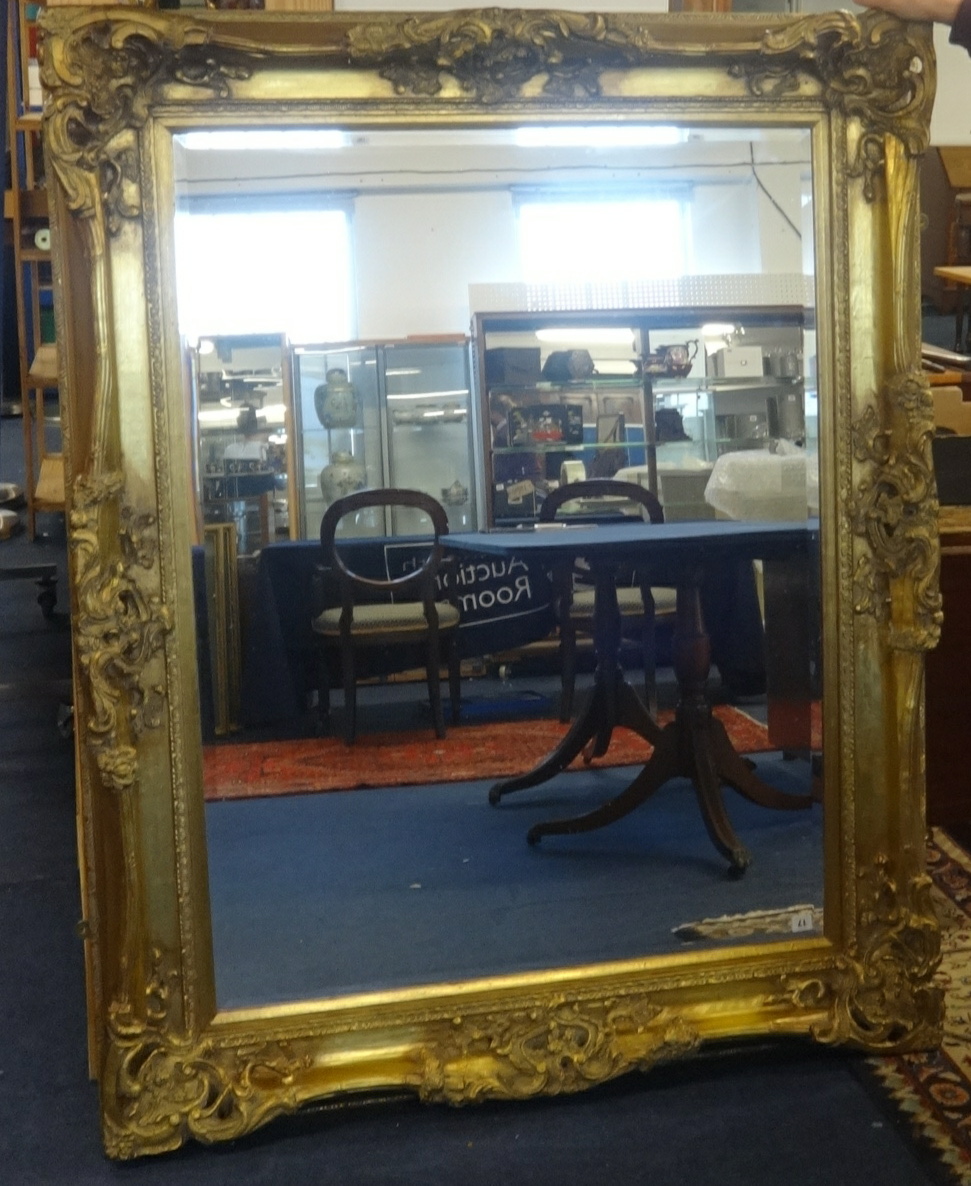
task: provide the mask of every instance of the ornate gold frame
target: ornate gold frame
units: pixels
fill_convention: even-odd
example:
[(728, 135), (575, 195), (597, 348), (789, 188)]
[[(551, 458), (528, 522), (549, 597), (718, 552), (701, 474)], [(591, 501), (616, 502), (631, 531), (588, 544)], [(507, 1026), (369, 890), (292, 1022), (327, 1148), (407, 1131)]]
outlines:
[[(819, 18), (597, 15), (505, 10), (443, 14), (293, 16), (51, 8), (44, 20), (45, 135), (57, 250), (55, 278), (67, 445), (79, 787), (92, 1068), (100, 1083), (105, 1147), (112, 1158), (170, 1150), (188, 1139), (232, 1139), (316, 1097), (404, 1086), (427, 1100), (455, 1102), (569, 1092), (720, 1042), (758, 1035), (796, 1035), (883, 1052), (932, 1045), (939, 1039), (943, 997), (932, 981), (940, 944), (923, 863), (923, 655), (939, 635), (936, 498), (930, 455), (931, 409), (919, 359), (917, 156), (926, 147), (935, 69), (927, 30), (882, 15), (834, 13)], [(814, 156), (819, 356), (821, 431), (826, 756), (826, 936), (698, 954), (662, 957), (232, 1012), (216, 1010), (206, 872), (190, 565), (189, 475), (172, 268), (171, 131), (231, 121), (492, 121), (564, 117), (595, 121), (688, 118), (709, 123), (798, 125), (811, 129)]]

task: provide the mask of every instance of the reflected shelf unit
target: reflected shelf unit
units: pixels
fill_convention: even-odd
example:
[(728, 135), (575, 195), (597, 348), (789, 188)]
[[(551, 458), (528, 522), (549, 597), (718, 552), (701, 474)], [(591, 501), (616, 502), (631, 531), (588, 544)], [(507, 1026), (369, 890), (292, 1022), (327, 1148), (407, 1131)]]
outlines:
[(233, 550), (240, 555), (250, 555), (277, 539), (295, 537), (295, 499), (293, 409), (289, 345), (283, 333), (203, 336), (186, 349), (196, 431), (194, 464), (197, 507), (197, 543), (202, 539), (206, 528), (230, 523), (234, 530)]
[(17, 315), (20, 390), (23, 428), (26, 511), (28, 538), (36, 537), (38, 512), (63, 512), (65, 505), (64, 471), (58, 396), (58, 360), (53, 321), (53, 287), (47, 193), (45, 189), (35, 20), (41, 6), (17, 0), (7, 6), (7, 100), (10, 188), (5, 194), (4, 214), (11, 222)]
[[(740, 307), (680, 307), (529, 312), (477, 312), (473, 318), (479, 420), (480, 498), (489, 527), (535, 521), (547, 489), (584, 477), (614, 477), (641, 482), (659, 496), (669, 517), (711, 517), (702, 497), (705, 481), (720, 454), (734, 450), (768, 448), (781, 439), (800, 444), (806, 437), (805, 360), (812, 350), (812, 312), (799, 305)], [(732, 354), (731, 335), (719, 359), (706, 353), (706, 327), (727, 322), (746, 346)]]

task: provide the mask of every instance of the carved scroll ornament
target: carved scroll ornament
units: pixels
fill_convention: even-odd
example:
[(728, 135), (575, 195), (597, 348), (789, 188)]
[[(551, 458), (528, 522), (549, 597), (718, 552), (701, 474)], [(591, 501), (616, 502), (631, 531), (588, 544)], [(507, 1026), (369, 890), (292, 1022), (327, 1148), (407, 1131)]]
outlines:
[(800, 1006), (822, 1005), (829, 1015), (826, 1023), (813, 1029), (816, 1039), (827, 1044), (853, 1043), (872, 1051), (895, 1052), (935, 1046), (940, 1040), (943, 1021), (943, 990), (932, 981), (940, 959), (940, 930), (932, 902), (930, 878), (921, 872), (909, 877), (895, 875), (890, 859), (880, 855), (869, 869), (860, 871), (860, 918), (855, 947), (840, 957), (833, 972), (825, 979), (813, 979), (790, 987), (790, 998)]
[[(206, 1041), (193, 1043), (176, 1032), (170, 1021), (171, 987), (179, 979), (170, 963), (156, 950), (141, 1013), (117, 1004), (111, 1009), (108, 1079), (114, 1086), (105, 1120), (105, 1143), (110, 1156), (126, 1158), (178, 1148), (188, 1137), (207, 1142), (239, 1138), (279, 1115), (294, 1112), (313, 1092), (315, 1039), (253, 1040), (228, 1050)], [(434, 1040), (403, 1056), (416, 1066), (409, 1079), (424, 1101), (460, 1104), (492, 1098), (513, 1099), (576, 1092), (619, 1075), (693, 1053), (701, 1043), (699, 1032), (682, 1018), (643, 1000), (576, 1001), (559, 995), (545, 1004), (454, 1019)], [(630, 1054), (624, 1046), (633, 1038), (642, 1053)]]
[(298, 1055), (290, 1044), (272, 1040), (256, 1041), (244, 1048), (222, 1049), (208, 1043), (196, 1043), (178, 1034), (170, 1022), (172, 987), (179, 980), (173, 965), (156, 949), (144, 996), (144, 1017), (140, 1017), (126, 1004), (113, 1004), (107, 1021), (110, 1037), (106, 1078), (115, 1088), (103, 1118), (105, 1148), (108, 1155), (122, 1159), (177, 1149), (189, 1137), (205, 1142), (236, 1139), (277, 1116), (295, 1111), (300, 1101), (295, 1086), (296, 1072), (309, 1066), (309, 1058)]
[(137, 576), (138, 569), (153, 570), (158, 553), (154, 515), (138, 515), (125, 505), (120, 506), (118, 533), (120, 559), (105, 563), (99, 532), (107, 504), (114, 503), (123, 486), (120, 474), (111, 474), (99, 479), (83, 478), (76, 481), (70, 516), (70, 545), (75, 555), (78, 608), (74, 624), (76, 654), (90, 694), (90, 715), (86, 722), (88, 740), (105, 783), (120, 792), (133, 786), (136, 776), (136, 755), (131, 741), (146, 729), (159, 725), (164, 693), (162, 686), (149, 681), (148, 670), (172, 626), (171, 613), (157, 596), (144, 590)]
[(90, 21), (65, 38), (45, 41), (41, 64), (42, 81), (47, 92), (44, 133), (52, 166), (65, 192), (69, 208), (83, 217), (92, 217), (103, 208), (108, 233), (115, 233), (122, 219), (141, 214), (137, 153), (132, 133), (144, 126), (161, 85), (174, 82), (205, 89), (220, 97), (229, 94), (229, 80), (250, 75), (245, 56), (230, 48), (210, 46), (208, 30), (190, 23), (168, 20), (148, 12), (134, 12), (125, 22)]
[(913, 583), (913, 609), (907, 626), (893, 625), (890, 644), (900, 649), (928, 649), (938, 642), (943, 615), (938, 579), (938, 507), (930, 444), (934, 432), (931, 400), (926, 379), (919, 371), (895, 376), (884, 401), (895, 424), (902, 425), (899, 441), (882, 423), (875, 407), (870, 404), (853, 427), (854, 457), (865, 466), (849, 509), (852, 530), (868, 544), (867, 551), (858, 559), (854, 576), (854, 607), (858, 612), (873, 614), (882, 624), (890, 623), (891, 581), (907, 579)]
[(834, 12), (792, 23), (767, 33), (762, 46), (763, 58), (741, 63), (733, 71), (746, 78), (753, 94), (770, 98), (798, 92), (801, 73), (820, 79), (824, 101), (846, 117), (859, 119), (863, 129), (852, 174), (864, 178), (864, 196), (871, 202), (876, 194), (876, 183), (885, 166), (884, 136), (891, 135), (901, 140), (909, 157), (919, 156), (929, 144), (929, 120), (935, 86), (933, 71), (925, 71), (922, 55), (909, 27), (884, 14), (871, 13), (859, 18), (846, 12)]
[[(209, 91), (215, 98), (231, 95), (233, 81), (250, 78), (265, 55), (256, 40), (249, 47), (237, 36), (231, 45), (218, 43), (218, 29), (135, 11), (124, 23), (91, 20), (64, 39), (55, 38), (42, 60), (42, 78), (48, 93), (45, 131), (53, 165), (75, 211), (90, 216), (103, 201), (109, 233), (139, 212), (137, 155), (131, 133), (142, 127), (162, 88), (174, 82)], [(663, 63), (674, 55), (662, 22), (616, 15), (492, 9), (398, 19), (376, 18), (347, 28), (342, 43), (329, 49), (289, 47), (287, 56), (330, 69), (371, 67), (400, 94), (438, 95), (449, 76), (470, 99), (486, 105), (517, 100), (526, 84), (540, 78), (544, 94), (568, 100), (600, 96), (604, 71)], [(703, 50), (706, 58), (724, 59), (726, 73), (744, 78), (753, 95), (764, 97), (798, 90), (805, 78), (816, 80), (826, 103), (861, 121), (864, 131), (858, 149), (858, 167), (869, 199), (884, 163), (882, 136), (900, 136), (911, 156), (926, 148), (933, 79), (922, 72), (920, 54), (905, 25), (881, 15), (834, 13), (766, 31), (759, 40), (741, 41), (728, 21), (712, 21)]]
[[(417, 1085), (423, 1099), (456, 1103), (492, 1098), (524, 1099), (541, 1094), (559, 1094), (575, 1092), (633, 1070), (645, 1070), (658, 1063), (694, 1052), (702, 1044), (699, 1032), (678, 1016), (665, 1017), (661, 1008), (644, 999), (582, 1002), (559, 997), (545, 1005), (470, 1018), (457, 1018), (423, 1066)], [(633, 1035), (648, 1036), (647, 1050), (633, 1056), (624, 1049), (624, 1038)]]

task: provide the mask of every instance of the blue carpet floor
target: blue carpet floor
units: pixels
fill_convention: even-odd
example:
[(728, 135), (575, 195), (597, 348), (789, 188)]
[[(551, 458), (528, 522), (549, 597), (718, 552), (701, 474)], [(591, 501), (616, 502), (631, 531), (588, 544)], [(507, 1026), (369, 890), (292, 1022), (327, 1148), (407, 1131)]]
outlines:
[[(673, 779), (636, 811), (606, 828), (579, 835), (546, 837), (534, 848), (524, 842), (531, 823), (583, 813), (620, 792), (635, 772), (625, 768), (562, 774), (545, 785), (508, 796), (497, 808), (487, 805), (488, 781), (209, 803), (206, 809), (218, 1000), (225, 1007), (532, 969), (657, 954), (686, 947), (671, 928), (703, 918), (804, 904), (822, 905), (821, 807), (790, 812), (755, 807), (730, 790), (724, 792), (732, 823), (753, 857), (745, 876), (734, 879), (707, 837), (690, 783)], [(783, 790), (804, 794), (808, 788), (808, 763), (765, 758), (758, 761), (761, 777)]]

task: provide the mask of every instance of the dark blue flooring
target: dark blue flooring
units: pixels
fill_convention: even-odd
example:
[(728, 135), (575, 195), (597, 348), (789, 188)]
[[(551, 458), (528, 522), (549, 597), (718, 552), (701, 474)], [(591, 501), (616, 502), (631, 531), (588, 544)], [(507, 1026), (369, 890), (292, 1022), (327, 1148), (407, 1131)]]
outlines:
[[(211, 803), (206, 807), (218, 1001), (226, 1007), (564, 966), (624, 959), (708, 946), (674, 938), (672, 928), (713, 917), (808, 904), (823, 907), (822, 810), (772, 811), (750, 804), (729, 789), (724, 796), (733, 825), (753, 857), (745, 876), (735, 879), (707, 836), (690, 782), (671, 781), (633, 813), (596, 832), (544, 838), (535, 848), (525, 842), (526, 831), (533, 823), (585, 813), (621, 792), (637, 771), (624, 768), (566, 773), (540, 787), (510, 795), (496, 808), (487, 803), (488, 781)], [(781, 790), (803, 795), (809, 790), (808, 763), (760, 759), (759, 775)]]

